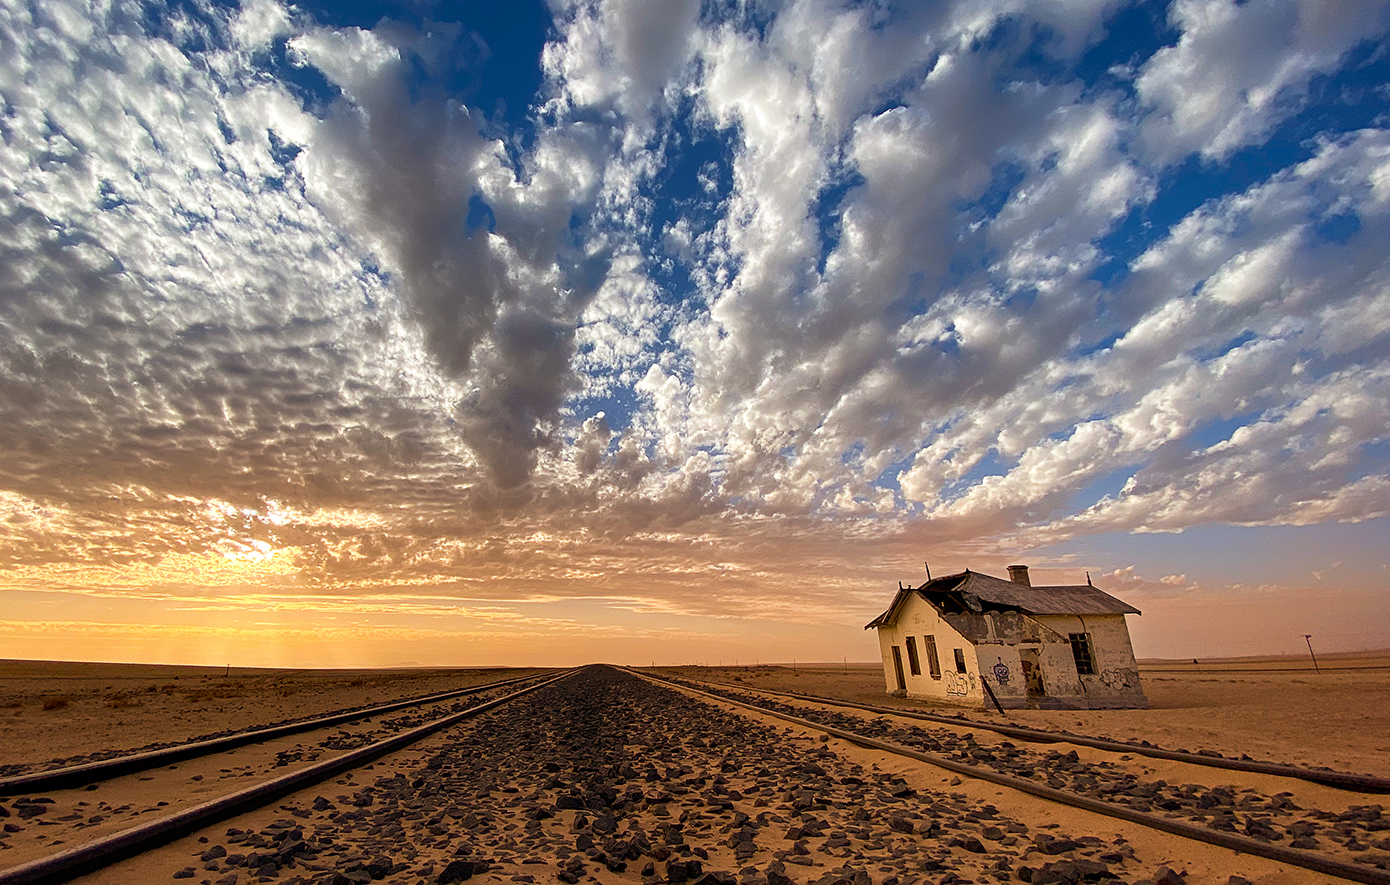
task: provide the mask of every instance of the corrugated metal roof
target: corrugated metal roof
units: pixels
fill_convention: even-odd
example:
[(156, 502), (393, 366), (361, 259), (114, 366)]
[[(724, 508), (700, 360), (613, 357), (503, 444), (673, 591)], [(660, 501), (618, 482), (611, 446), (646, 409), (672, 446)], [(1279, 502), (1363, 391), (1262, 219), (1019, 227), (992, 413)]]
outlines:
[(910, 594), (917, 593), (929, 601), (931, 597), (949, 594), (963, 601), (969, 596), (995, 605), (1018, 609), (1028, 614), (1049, 615), (1140, 614), (1139, 610), (1091, 585), (1027, 586), (980, 573), (968, 571), (935, 579), (917, 588), (901, 588), (886, 611), (866, 625), (867, 629), (893, 623), (902, 604)]
[[(1028, 586), (974, 572), (967, 572), (968, 578), (955, 589), (960, 592), (972, 592), (979, 598), (996, 604), (1016, 607), (1033, 614), (1140, 614), (1139, 610), (1091, 585), (1068, 585)], [(930, 591), (930, 583), (922, 588)]]

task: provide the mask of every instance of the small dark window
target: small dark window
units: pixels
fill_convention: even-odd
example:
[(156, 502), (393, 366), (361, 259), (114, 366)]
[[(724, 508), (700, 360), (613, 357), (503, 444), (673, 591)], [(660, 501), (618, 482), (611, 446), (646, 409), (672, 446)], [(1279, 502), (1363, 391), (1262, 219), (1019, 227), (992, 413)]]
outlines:
[(909, 662), (910, 671), (913, 676), (921, 676), (921, 670), (917, 647), (914, 637), (906, 637), (906, 644)]
[(955, 666), (957, 672), (963, 674), (967, 672), (965, 655), (963, 649), (957, 648), (954, 651)]
[(1069, 638), (1073, 653), (1077, 672), (1080, 675), (1089, 675), (1094, 674), (1094, 659), (1090, 634), (1086, 633), (1070, 633)]
[(942, 678), (942, 673), (939, 661), (936, 643), (934, 635), (928, 635), (924, 637), (929, 668), (931, 677), (938, 680)]

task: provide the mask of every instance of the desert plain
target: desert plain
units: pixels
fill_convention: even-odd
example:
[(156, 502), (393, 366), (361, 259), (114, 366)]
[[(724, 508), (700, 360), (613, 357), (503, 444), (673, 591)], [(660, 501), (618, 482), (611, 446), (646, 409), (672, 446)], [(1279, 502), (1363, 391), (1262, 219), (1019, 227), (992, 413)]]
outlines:
[[(1170, 882), (1275, 885), (1332, 881), (1328, 877), (1191, 842), (1176, 850), (1170, 837), (977, 782), (761, 717), (670, 699), (670, 691), (594, 677), (436, 736), (411, 750), (217, 827), (83, 878), (84, 884), (189, 880), (203, 885), (242, 885), (250, 882), (433, 885), (474, 878), (484, 885), (529, 885), (576, 881), (614, 885), (698, 882), (715, 885), (913, 885), (1026, 881), (1022, 871), (1059, 863), (1104, 863), (1117, 882)], [(316, 671), (0, 661), (0, 776), (542, 672), (518, 668)], [(1142, 663), (1149, 710), (988, 712), (930, 707), (971, 722), (1003, 722), (1226, 755), (1390, 776), (1390, 652), (1320, 657), (1320, 672), (1295, 658)], [(216, 795), (248, 779), (311, 760), (328, 744), (290, 738), (229, 761), (189, 762), (68, 799), (0, 844), (0, 870), (79, 843), (93, 833)], [(910, 709), (929, 709), (923, 702), (888, 696), (879, 665), (651, 668), (659, 674)], [(1312, 784), (1297, 796), (1314, 807), (1344, 808), (1347, 794)], [(1057, 835), (1076, 840), (1076, 849), (1053, 857), (1035, 848)], [(1135, 760), (1134, 770), (1151, 778), (1168, 775), (1163, 762)], [(384, 722), (339, 731), (333, 739), (364, 739)], [(1240, 782), (1272, 794), (1284, 785), (1249, 776)], [(982, 744), (996, 748), (1001, 742), (981, 731)]]

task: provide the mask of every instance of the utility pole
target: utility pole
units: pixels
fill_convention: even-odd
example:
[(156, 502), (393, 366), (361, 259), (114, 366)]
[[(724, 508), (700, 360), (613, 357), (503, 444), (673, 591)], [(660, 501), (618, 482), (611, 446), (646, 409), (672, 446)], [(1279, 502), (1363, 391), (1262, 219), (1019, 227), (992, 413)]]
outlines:
[(1315, 655), (1313, 652), (1311, 645), (1311, 634), (1302, 634), (1308, 647), (1309, 652), (1315, 667), (1315, 671), (1320, 672), (1320, 668)]

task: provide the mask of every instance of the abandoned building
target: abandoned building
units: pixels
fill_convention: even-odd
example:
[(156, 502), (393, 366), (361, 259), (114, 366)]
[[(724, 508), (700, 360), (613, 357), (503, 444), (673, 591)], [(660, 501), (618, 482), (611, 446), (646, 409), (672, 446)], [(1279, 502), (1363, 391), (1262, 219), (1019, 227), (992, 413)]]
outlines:
[(889, 608), (865, 627), (878, 630), (888, 693), (977, 708), (1147, 708), (1124, 616), (1140, 611), (1093, 586), (1088, 576), (1086, 585), (1031, 586), (1026, 565), (1009, 566), (1010, 581), (971, 571), (929, 580), (917, 588), (901, 585)]

